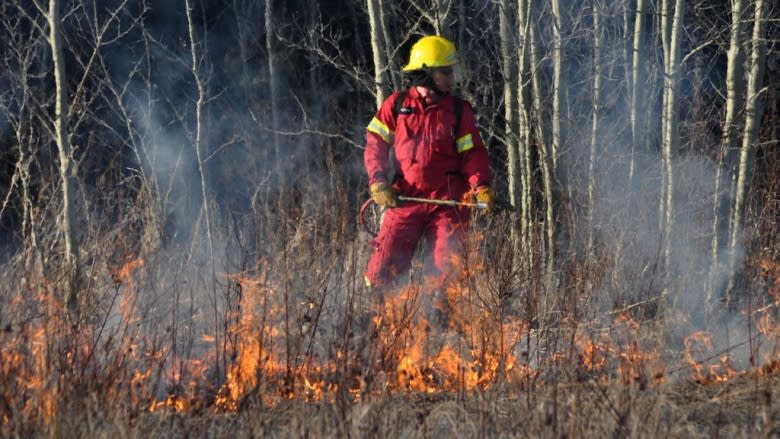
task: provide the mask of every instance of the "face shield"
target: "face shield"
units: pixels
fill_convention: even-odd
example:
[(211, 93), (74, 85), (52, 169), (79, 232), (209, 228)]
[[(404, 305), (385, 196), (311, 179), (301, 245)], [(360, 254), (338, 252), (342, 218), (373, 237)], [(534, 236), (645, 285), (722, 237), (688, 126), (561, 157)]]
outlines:
[(417, 70), (404, 72), (404, 82), (406, 87), (415, 86), (421, 86), (435, 90), (437, 93), (450, 92), (457, 88), (463, 83), (464, 75), (462, 69), (458, 63), (448, 66), (428, 68), (427, 67)]
[(431, 78), (432, 82), (435, 84), (437, 92), (451, 92), (458, 87), (459, 84), (463, 75), (460, 67), (457, 63), (453, 65), (428, 69), (427, 72)]

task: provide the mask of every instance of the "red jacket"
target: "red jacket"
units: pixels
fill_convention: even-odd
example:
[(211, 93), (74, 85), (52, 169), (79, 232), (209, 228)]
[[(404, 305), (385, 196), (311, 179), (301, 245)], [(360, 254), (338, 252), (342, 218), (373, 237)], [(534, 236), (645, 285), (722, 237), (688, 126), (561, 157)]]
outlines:
[(400, 93), (396, 92), (385, 100), (367, 128), (367, 140), (364, 155), (364, 162), (369, 178), (369, 184), (387, 180), (389, 165), (388, 155), (391, 145), (394, 149), (396, 174), (393, 185), (402, 195), (431, 198), (460, 200), (467, 190), (489, 186), (490, 176), (488, 153), (481, 138), (472, 107), (464, 101), (458, 133), (454, 133), (455, 121), (454, 98), (450, 95), (444, 96), (439, 102), (426, 104), (423, 98), (413, 86), (408, 92), (396, 121), (393, 112), (394, 104)]

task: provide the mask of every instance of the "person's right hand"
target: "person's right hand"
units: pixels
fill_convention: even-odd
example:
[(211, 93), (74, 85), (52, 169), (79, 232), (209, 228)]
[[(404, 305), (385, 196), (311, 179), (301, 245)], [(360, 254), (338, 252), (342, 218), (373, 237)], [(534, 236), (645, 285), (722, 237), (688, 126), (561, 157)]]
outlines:
[(376, 204), (382, 207), (395, 207), (397, 204), (397, 195), (393, 189), (385, 182), (377, 182), (370, 186), (370, 193), (371, 197)]

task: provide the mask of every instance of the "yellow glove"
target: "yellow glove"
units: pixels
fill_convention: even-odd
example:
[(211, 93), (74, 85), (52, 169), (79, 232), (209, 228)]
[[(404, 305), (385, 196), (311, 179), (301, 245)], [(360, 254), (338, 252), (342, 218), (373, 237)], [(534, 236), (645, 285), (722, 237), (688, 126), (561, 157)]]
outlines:
[(370, 193), (371, 197), (376, 204), (382, 207), (395, 207), (397, 204), (397, 195), (393, 189), (385, 182), (378, 182), (370, 186)]
[(494, 199), (492, 193), (488, 187), (483, 187), (478, 189), (475, 195), (475, 199), (477, 203), (483, 203), (487, 206), (479, 211), (484, 215), (488, 215), (493, 212), (494, 204)]

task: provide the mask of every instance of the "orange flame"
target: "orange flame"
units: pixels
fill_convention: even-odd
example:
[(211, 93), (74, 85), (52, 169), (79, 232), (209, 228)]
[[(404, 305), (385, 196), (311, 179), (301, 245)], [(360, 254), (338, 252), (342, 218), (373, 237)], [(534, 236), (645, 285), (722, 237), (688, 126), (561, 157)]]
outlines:
[(144, 260), (141, 258), (134, 258), (132, 259), (128, 259), (124, 265), (111, 274), (113, 280), (116, 286), (126, 284), (130, 288), (134, 286), (133, 272), (144, 265)]
[(703, 331), (697, 331), (684, 338), (685, 352), (685, 357), (687, 362), (693, 371), (694, 380), (700, 383), (706, 383), (729, 380), (739, 373), (730, 366), (730, 360), (728, 354), (722, 354), (718, 356), (718, 363), (711, 364), (705, 367), (706, 360), (696, 360), (697, 354), (703, 356), (711, 353), (713, 349), (712, 336), (709, 332)]

